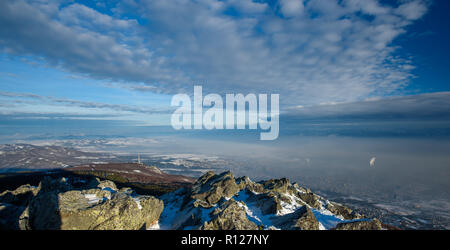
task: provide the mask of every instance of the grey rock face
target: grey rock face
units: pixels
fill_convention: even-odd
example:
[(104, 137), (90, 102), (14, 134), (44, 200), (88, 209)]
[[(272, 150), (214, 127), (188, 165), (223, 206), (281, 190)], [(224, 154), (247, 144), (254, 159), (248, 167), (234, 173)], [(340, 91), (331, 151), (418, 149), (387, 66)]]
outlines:
[[(61, 216), (61, 229), (106, 230), (136, 230), (148, 227), (157, 221), (163, 209), (163, 202), (153, 197), (146, 196), (142, 196), (138, 198), (134, 198), (122, 193), (116, 193), (112, 195), (111, 199), (108, 199), (104, 202), (99, 201), (98, 205), (91, 206), (90, 201), (79, 198), (72, 202), (73, 198), (67, 199), (67, 196), (74, 196), (74, 194), (66, 193), (60, 196), (61, 203), (59, 207)], [(89, 195), (95, 195), (96, 199), (105, 200), (104, 194), (100, 191)], [(72, 205), (78, 203), (76, 207)]]
[(96, 186), (99, 188), (104, 189), (108, 189), (113, 191), (117, 191), (117, 188), (114, 182), (107, 180), (103, 181), (100, 181), (98, 185)]
[(11, 205), (12, 204), (10, 204), (4, 203), (0, 204), (0, 230), (25, 230), (29, 229), (28, 218), (28, 212), (27, 207)]
[(219, 175), (216, 175), (212, 172), (208, 172), (200, 178), (194, 185), (192, 192), (191, 198), (197, 201), (194, 205), (198, 205), (207, 208), (211, 207), (218, 202), (221, 198), (229, 198), (235, 195), (240, 189), (236, 183), (233, 174), (230, 172), (225, 172)]
[(308, 206), (304, 205), (293, 213), (283, 216), (279, 217), (277, 225), (282, 229), (289, 230), (319, 230), (319, 223), (316, 218), (314, 214)]
[(272, 193), (265, 193), (253, 195), (251, 195), (249, 201), (251, 202), (255, 202), (257, 206), (258, 207), (259, 207), (261, 211), (264, 215), (271, 214), (276, 214), (281, 208), (280, 200), (276, 194), (271, 192)]
[(309, 192), (307, 193), (299, 193), (298, 195), (300, 199), (301, 199), (309, 205), (314, 208), (320, 208), (321, 204), (320, 204), (318, 196), (312, 193), (313, 192)]
[(25, 230), (30, 229), (29, 222), (29, 212), (28, 205), (31, 200), (37, 193), (39, 189), (30, 185), (26, 184), (12, 191), (6, 191), (0, 194), (0, 229), (9, 230)]
[(381, 222), (377, 219), (371, 219), (373, 220), (365, 221), (360, 221), (345, 223), (341, 223), (336, 226), (336, 230), (382, 230), (382, 226)]
[(303, 206), (297, 211), (295, 213), (298, 218), (295, 222), (294, 228), (298, 228), (302, 230), (319, 230), (319, 223), (311, 210), (307, 206)]
[(202, 229), (207, 230), (256, 230), (258, 229), (257, 225), (249, 220), (246, 213), (244, 207), (237, 202), (231, 199), (222, 204), (219, 208), (215, 209), (212, 213), (212, 218), (209, 222), (205, 222)]
[(329, 202), (331, 203), (328, 203), (326, 208), (333, 213), (341, 216), (345, 219), (348, 220), (358, 219), (362, 217), (362, 216), (353, 211), (349, 208), (342, 205), (334, 202)]
[(272, 191), (280, 193), (284, 193), (288, 192), (290, 185), (289, 180), (285, 178), (281, 178), (283, 179), (273, 179), (266, 181), (262, 183), (264, 187), (265, 190)]
[(266, 190), (264, 190), (264, 186), (262, 184), (253, 182), (246, 176), (242, 177), (236, 178), (236, 182), (238, 185), (240, 190), (248, 189), (249, 190), (256, 193), (262, 193)]
[(0, 194), (0, 203), (7, 203), (13, 205), (19, 206), (23, 206), (27, 204), (32, 197), (36, 194), (37, 190), (37, 188), (32, 186), (28, 184), (21, 186), (15, 190), (11, 191), (6, 191)]

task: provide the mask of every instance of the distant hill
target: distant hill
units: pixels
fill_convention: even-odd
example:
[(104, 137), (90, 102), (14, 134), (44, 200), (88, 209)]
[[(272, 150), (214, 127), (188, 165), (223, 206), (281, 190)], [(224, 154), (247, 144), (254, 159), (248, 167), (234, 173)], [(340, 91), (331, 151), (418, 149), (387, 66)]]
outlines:
[(158, 168), (153, 166), (147, 166), (143, 164), (133, 163), (105, 163), (103, 164), (88, 164), (67, 168), (66, 171), (77, 173), (87, 173), (85, 174), (94, 173), (103, 173), (107, 176), (110, 176), (114, 174), (120, 177), (123, 181), (135, 183), (194, 183), (196, 179), (180, 175), (174, 175), (168, 174), (162, 171)]
[(116, 156), (108, 154), (94, 153), (84, 152), (70, 148), (68, 148), (57, 146), (38, 146), (27, 144), (5, 144), (0, 146), (0, 172), (7, 172), (23, 170), (31, 170), (54, 169), (65, 168), (78, 165), (90, 163), (113, 162), (117, 162), (118, 160)]

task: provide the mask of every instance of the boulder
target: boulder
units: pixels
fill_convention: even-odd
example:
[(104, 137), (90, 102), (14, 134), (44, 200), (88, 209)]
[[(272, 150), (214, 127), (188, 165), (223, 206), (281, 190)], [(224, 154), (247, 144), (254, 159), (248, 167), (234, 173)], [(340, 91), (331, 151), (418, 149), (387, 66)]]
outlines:
[(235, 195), (240, 189), (236, 183), (233, 174), (230, 172), (225, 172), (221, 174), (215, 176), (213, 172), (207, 172), (206, 174), (199, 178), (197, 182), (193, 186), (192, 190), (191, 199), (196, 200), (195, 204), (207, 208), (214, 206), (220, 199), (225, 198), (229, 198)]
[(39, 188), (27, 184), (23, 185), (12, 191), (6, 191), (0, 194), (0, 229), (7, 230), (25, 230), (30, 229), (29, 222), (29, 214), (28, 205), (31, 200), (38, 192)]
[(314, 214), (308, 206), (304, 205), (297, 210), (293, 213), (278, 217), (273, 220), (281, 229), (294, 230), (319, 230), (319, 223), (316, 218)]
[(319, 223), (311, 210), (307, 206), (303, 206), (298, 210), (293, 214), (295, 214), (297, 218), (293, 227), (296, 228), (303, 230), (319, 230)]
[(270, 192), (271, 193), (251, 194), (251, 195), (248, 201), (252, 203), (255, 203), (257, 207), (259, 207), (261, 211), (264, 215), (271, 214), (277, 214), (278, 211), (281, 210), (281, 204), (277, 194)]
[(253, 182), (246, 176), (242, 177), (236, 178), (236, 182), (239, 187), (240, 190), (244, 190), (247, 189), (253, 192), (257, 193), (261, 193), (265, 192), (264, 187), (262, 184)]
[(112, 193), (106, 190), (98, 189), (91, 189), (87, 190), (72, 190), (60, 193), (56, 191), (42, 193), (37, 195), (32, 201), (30, 205), (31, 225), (32, 229), (52, 229), (75, 230), (133, 230), (142, 229), (155, 223), (158, 219), (163, 209), (163, 202), (151, 196), (145, 196), (133, 197), (128, 194), (118, 192)]
[(318, 209), (321, 207), (321, 204), (319, 200), (319, 197), (313, 193), (312, 192), (302, 193), (298, 192), (300, 193), (297, 193), (297, 197), (298, 197), (307, 204), (312, 207)]
[(24, 185), (23, 185), (12, 191), (7, 190), (0, 194), (0, 203), (6, 203), (19, 206), (26, 206), (31, 198), (38, 192), (38, 188), (32, 186), (28, 184)]
[(273, 179), (266, 181), (262, 183), (265, 190), (275, 192), (282, 193), (287, 193), (291, 185), (288, 179), (286, 178), (282, 178), (280, 179)]
[(29, 225), (28, 216), (28, 208), (24, 206), (18, 206), (6, 203), (0, 203), (0, 230), (25, 230), (30, 229)]
[(74, 210), (64, 206), (61, 207), (61, 229), (104, 230), (135, 230), (147, 228), (155, 223), (158, 219), (163, 209), (163, 202), (151, 196), (142, 196), (138, 198), (133, 198), (126, 194), (116, 193), (110, 200), (106, 200), (104, 203), (85, 209), (78, 209)]
[(0, 229), (39, 229), (43, 230), (52, 229), (70, 229), (81, 230), (104, 229), (110, 230), (119, 229), (133, 230), (145, 228), (157, 222), (163, 209), (163, 202), (151, 196), (143, 196), (135, 195), (132, 189), (123, 188), (119, 191), (114, 183), (110, 181), (104, 181), (94, 178), (84, 180), (77, 177), (73, 179), (44, 177), (38, 187), (24, 185), (12, 191), (6, 191), (0, 194)]
[(100, 181), (100, 182), (97, 186), (98, 188), (111, 190), (112, 191), (116, 191), (118, 190), (114, 182), (107, 180), (103, 180), (105, 181)]
[(362, 217), (362, 216), (357, 213), (353, 211), (349, 208), (338, 203), (333, 202), (329, 202), (326, 207), (328, 210), (334, 214), (342, 216), (345, 220), (349, 220), (358, 219)]

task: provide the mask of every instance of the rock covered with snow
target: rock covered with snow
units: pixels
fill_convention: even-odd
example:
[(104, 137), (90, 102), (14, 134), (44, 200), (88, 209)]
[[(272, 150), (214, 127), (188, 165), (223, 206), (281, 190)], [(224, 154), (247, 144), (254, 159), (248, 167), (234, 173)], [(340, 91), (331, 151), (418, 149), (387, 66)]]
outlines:
[(191, 189), (185, 188), (166, 194), (161, 197), (164, 202), (165, 208), (159, 220), (159, 228), (164, 229), (211, 229), (215, 230), (244, 229), (259, 229), (306, 230), (334, 229), (338, 226), (346, 229), (350, 227), (364, 229), (377, 229), (366, 225), (369, 220), (340, 204), (329, 201), (305, 188), (301, 187), (297, 184), (291, 184), (289, 180), (285, 178), (258, 182), (253, 182), (247, 177), (235, 178), (231, 172), (216, 174), (212, 172), (208, 172), (197, 180)]
[(232, 199), (225, 201), (217, 208), (216, 208), (210, 213), (211, 219), (210, 221), (205, 221), (201, 229), (206, 230), (256, 230), (258, 229), (257, 225), (249, 220), (244, 207), (238, 202)]
[(302, 206), (302, 207), (294, 212), (287, 215), (286, 215), (284, 219), (286, 222), (282, 227), (286, 229), (301, 230), (318, 230), (320, 229), (320, 225), (314, 214), (311, 209), (307, 206)]

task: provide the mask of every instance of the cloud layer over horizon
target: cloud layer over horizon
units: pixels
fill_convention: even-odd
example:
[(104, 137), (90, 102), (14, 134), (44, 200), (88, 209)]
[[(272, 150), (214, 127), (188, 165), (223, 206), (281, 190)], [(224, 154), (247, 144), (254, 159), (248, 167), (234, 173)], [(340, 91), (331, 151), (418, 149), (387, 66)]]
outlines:
[[(352, 102), (326, 104), (288, 108), (281, 111), (281, 122), (285, 124), (295, 124), (299, 122), (307, 122), (332, 123), (338, 121), (366, 122), (383, 121), (399, 121), (403, 122), (414, 121), (419, 121), (423, 123), (440, 121), (445, 122), (450, 122), (450, 92), (440, 92), (436, 93), (428, 93), (415, 95), (391, 97)], [(82, 101), (45, 96), (28, 93), (21, 93), (0, 91), (0, 118), (5, 119), (105, 119), (119, 119), (133, 121), (145, 121), (155, 115), (164, 117), (157, 124), (170, 126), (170, 116), (176, 107), (160, 108), (122, 104), (114, 104)], [(40, 107), (40, 112), (33, 112), (33, 107)]]

